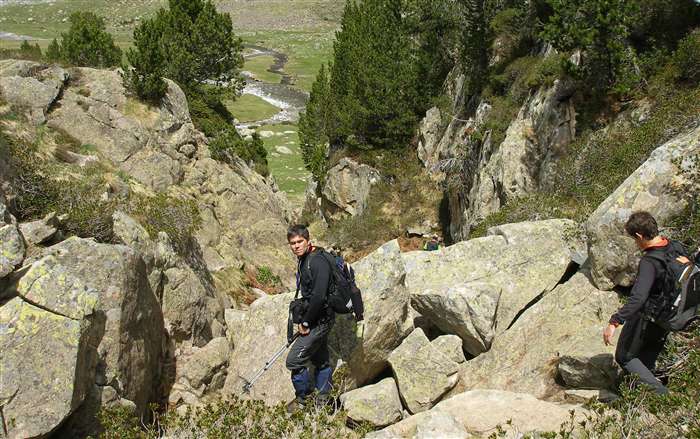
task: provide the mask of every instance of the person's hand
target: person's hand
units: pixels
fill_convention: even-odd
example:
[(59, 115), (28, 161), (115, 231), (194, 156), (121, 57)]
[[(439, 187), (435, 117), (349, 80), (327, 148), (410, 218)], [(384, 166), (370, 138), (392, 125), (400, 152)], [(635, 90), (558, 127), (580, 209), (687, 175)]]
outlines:
[(356, 322), (355, 334), (358, 339), (363, 339), (365, 326), (364, 320)]
[(612, 344), (612, 339), (614, 335), (616, 329), (615, 325), (611, 324), (608, 324), (606, 328), (604, 329), (603, 334), (603, 339), (606, 346)]
[(301, 324), (299, 324), (298, 327), (298, 331), (301, 336), (305, 336), (309, 334), (310, 332), (310, 328), (306, 327)]
[(680, 256), (675, 259), (682, 264), (689, 264), (690, 262), (690, 261), (687, 257), (683, 256)]

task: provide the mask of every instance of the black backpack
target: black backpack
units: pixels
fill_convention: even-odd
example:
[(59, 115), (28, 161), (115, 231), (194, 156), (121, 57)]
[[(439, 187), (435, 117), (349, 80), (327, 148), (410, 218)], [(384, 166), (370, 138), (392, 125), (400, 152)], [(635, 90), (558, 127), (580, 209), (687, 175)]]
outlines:
[(700, 311), (700, 268), (696, 263), (682, 264), (675, 259), (680, 256), (687, 256), (681, 244), (671, 240), (663, 252), (657, 251), (648, 252), (645, 256), (661, 263), (664, 273), (660, 294), (649, 298), (645, 307), (645, 314), (647, 318), (668, 331), (679, 331), (684, 329), (697, 318)]
[[(364, 308), (360, 289), (356, 285), (354, 271), (350, 265), (345, 263), (341, 256), (334, 256), (322, 249), (318, 249), (313, 254), (324, 258), (328, 263), (331, 269), (331, 277), (329, 289), (327, 297), (327, 304), (333, 311), (339, 314), (343, 314), (354, 313), (356, 321), (363, 321)], [(307, 258), (307, 268), (309, 270), (310, 258)]]

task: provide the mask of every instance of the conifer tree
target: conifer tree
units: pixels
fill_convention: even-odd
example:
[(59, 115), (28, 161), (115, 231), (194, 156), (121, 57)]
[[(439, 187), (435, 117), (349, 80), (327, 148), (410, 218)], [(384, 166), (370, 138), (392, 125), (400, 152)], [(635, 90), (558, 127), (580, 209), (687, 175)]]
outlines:
[(305, 112), (301, 114), (299, 122), (299, 134), (302, 156), (307, 168), (312, 174), (316, 181), (323, 182), (326, 171), (326, 153), (329, 143), (328, 134), (332, 111), (330, 99), (330, 85), (325, 65), (322, 65), (315, 80)]
[(54, 38), (47, 48), (45, 55), (47, 61), (52, 62), (57, 62), (61, 60), (60, 46), (56, 38)]
[(62, 39), (60, 47), (61, 58), (67, 63), (78, 66), (103, 67), (113, 67), (120, 64), (122, 55), (121, 49), (116, 46), (111, 35), (106, 30), (104, 19), (91, 12), (74, 12), (69, 18), (71, 25), (67, 33), (62, 33)]

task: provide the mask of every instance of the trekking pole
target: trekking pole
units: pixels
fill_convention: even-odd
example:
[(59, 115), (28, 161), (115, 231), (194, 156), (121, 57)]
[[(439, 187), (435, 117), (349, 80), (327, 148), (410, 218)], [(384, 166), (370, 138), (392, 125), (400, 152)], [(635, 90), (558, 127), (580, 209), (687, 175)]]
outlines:
[(264, 367), (257, 372), (251, 380), (249, 381), (242, 377), (245, 382), (243, 386), (243, 392), (248, 394), (254, 384), (273, 364), (295, 340), (299, 337), (300, 333), (298, 332), (293, 335), (291, 340), (289, 341), (281, 348), (265, 363)]

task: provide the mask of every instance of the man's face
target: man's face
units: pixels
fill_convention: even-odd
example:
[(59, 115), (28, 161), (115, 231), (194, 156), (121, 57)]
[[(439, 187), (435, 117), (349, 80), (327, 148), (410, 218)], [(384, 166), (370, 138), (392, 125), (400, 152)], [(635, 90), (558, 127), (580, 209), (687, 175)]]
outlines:
[(307, 251), (310, 245), (310, 241), (301, 236), (296, 236), (290, 237), (289, 241), (290, 248), (294, 254), (298, 257), (303, 256)]

